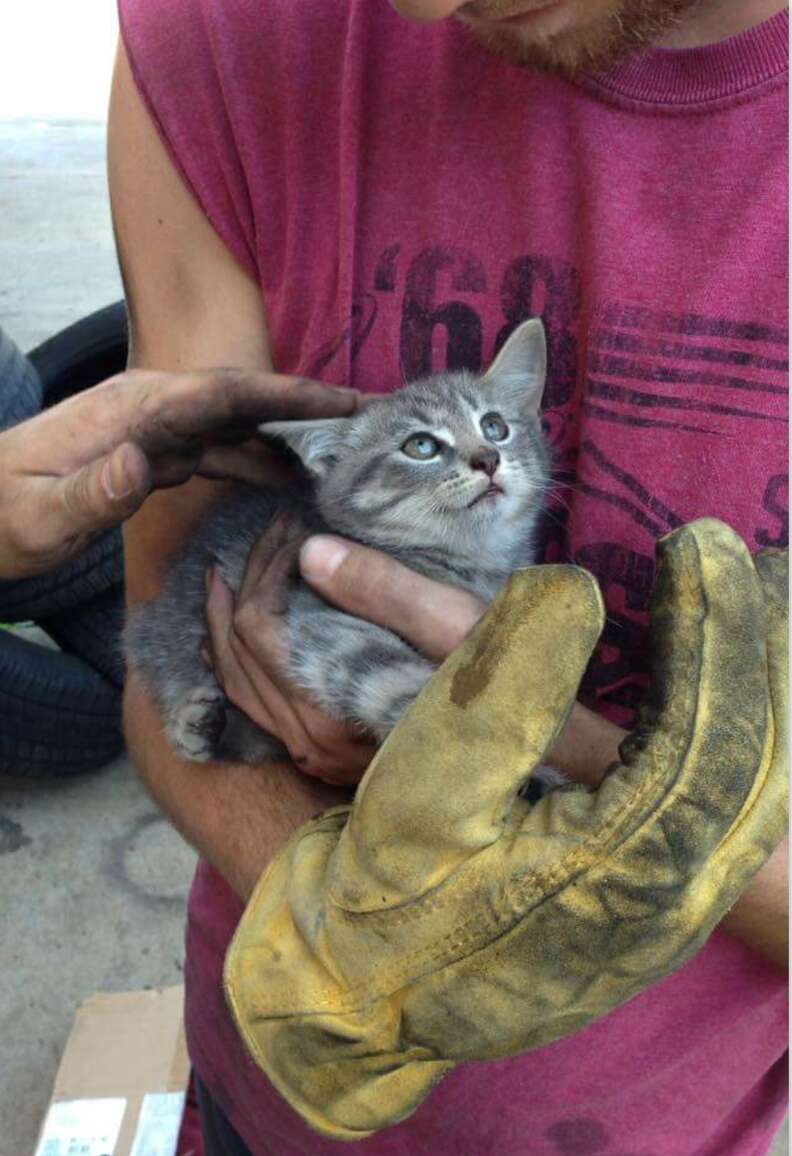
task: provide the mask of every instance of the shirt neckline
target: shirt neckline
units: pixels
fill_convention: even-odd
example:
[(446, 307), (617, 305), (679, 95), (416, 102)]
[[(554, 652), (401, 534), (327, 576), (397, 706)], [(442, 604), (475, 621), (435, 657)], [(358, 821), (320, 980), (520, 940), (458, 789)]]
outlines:
[(788, 8), (769, 19), (731, 38), (698, 48), (682, 49), (651, 48), (602, 72), (580, 76), (578, 84), (606, 98), (633, 105), (683, 110), (742, 99), (767, 83), (786, 75), (788, 67)]

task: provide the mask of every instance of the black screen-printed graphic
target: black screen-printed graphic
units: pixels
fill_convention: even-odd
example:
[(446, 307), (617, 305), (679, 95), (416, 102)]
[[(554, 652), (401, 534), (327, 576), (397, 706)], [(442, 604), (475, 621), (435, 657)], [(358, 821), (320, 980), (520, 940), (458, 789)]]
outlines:
[(787, 418), (762, 407), (762, 399), (774, 395), (787, 396), (787, 335), (785, 330), (753, 323), (730, 321), (692, 313), (675, 315), (628, 305), (607, 304), (594, 307), (589, 340), (584, 413), (605, 423), (672, 429), (708, 437), (733, 436), (740, 423), (757, 423), (760, 428), (784, 427)]
[(548, 372), (544, 403), (545, 410), (556, 410), (568, 404), (574, 393), (578, 372), (578, 341), (576, 327), (582, 306), (578, 272), (568, 263), (544, 257), (520, 256), (507, 265), (501, 285), (501, 307), (507, 323), (499, 330), (493, 353), (498, 351), (514, 329), (523, 321), (531, 317), (541, 316), (546, 329), (548, 353)]
[(319, 348), (309, 362), (307, 373), (309, 377), (320, 377), (323, 371), (341, 353), (348, 354), (350, 362), (354, 362), (372, 332), (379, 308), (376, 296), (370, 293), (365, 293), (358, 296), (353, 303), (348, 324), (336, 335)]
[(482, 262), (466, 250), (443, 247), (432, 247), (420, 252), (411, 263), (407, 273), (402, 309), (400, 356), (402, 371), (407, 382), (433, 373), (433, 358), (438, 326), (445, 330), (446, 352), (444, 368), (455, 370), (466, 368), (479, 371), (483, 361), (483, 329), (480, 315), (468, 301), (448, 299), (448, 292), (463, 294), (482, 294), (486, 292), (487, 278)]
[(756, 542), (763, 547), (787, 548), (788, 544), (789, 514), (788, 487), (789, 479), (787, 474), (774, 474), (768, 479), (761, 506), (766, 513), (755, 533)]

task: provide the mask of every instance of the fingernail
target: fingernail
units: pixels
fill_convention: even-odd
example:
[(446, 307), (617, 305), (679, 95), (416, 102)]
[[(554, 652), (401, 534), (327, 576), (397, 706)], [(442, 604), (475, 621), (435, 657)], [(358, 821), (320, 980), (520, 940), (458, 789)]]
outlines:
[(318, 580), (331, 578), (348, 555), (350, 548), (347, 544), (333, 537), (322, 535), (310, 537), (304, 544), (300, 552), (300, 565), (302, 573), (306, 578)]
[(135, 484), (130, 472), (127, 452), (124, 448), (106, 460), (101, 471), (101, 484), (107, 495), (113, 501), (119, 501), (129, 496), (135, 488)]
[(212, 566), (208, 572), (208, 604), (215, 604), (218, 600), (223, 598), (228, 588), (221, 572), (219, 566)]
[(354, 412), (358, 408), (360, 399), (360, 394), (357, 390), (344, 387), (332, 387), (332, 392), (335, 398), (338, 402), (343, 403), (345, 413), (350, 411)]

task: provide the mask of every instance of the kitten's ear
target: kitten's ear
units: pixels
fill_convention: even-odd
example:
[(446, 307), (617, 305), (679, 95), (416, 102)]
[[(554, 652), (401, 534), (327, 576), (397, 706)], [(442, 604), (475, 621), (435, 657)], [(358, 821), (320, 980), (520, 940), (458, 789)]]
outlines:
[(541, 319), (533, 318), (519, 325), (508, 338), (484, 376), (484, 381), (491, 385), (496, 393), (501, 392), (521, 409), (527, 409), (538, 416), (545, 384), (547, 360), (545, 331)]
[(275, 421), (261, 424), (258, 428), (260, 434), (281, 440), (298, 456), (307, 470), (320, 478), (337, 458), (344, 444), (345, 434), (349, 424), (346, 418), (298, 421)]

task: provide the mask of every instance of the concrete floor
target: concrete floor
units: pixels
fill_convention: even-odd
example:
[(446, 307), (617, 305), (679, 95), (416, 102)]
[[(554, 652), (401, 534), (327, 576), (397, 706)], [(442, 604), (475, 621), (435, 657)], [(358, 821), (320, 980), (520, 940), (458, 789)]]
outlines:
[[(33, 782), (0, 777), (0, 903), (4, 929), (0, 947), (0, 1156), (30, 1156), (50, 1092), (58, 1060), (79, 1002), (98, 990), (128, 990), (179, 982), (183, 959), (182, 936), (185, 898), (195, 857), (159, 815), (123, 758), (100, 773), (68, 781)], [(104, 138), (101, 126), (0, 123), (0, 322), (25, 350), (65, 325), (122, 296), (114, 259), (104, 173)], [(789, 1152), (786, 1126), (773, 1148), (773, 1156)]]
[[(196, 858), (158, 814), (126, 759), (119, 760), (102, 772), (66, 781), (17, 780), (0, 776), (0, 907), (3, 917), (0, 960), (0, 1156), (31, 1156), (59, 1059), (78, 1004), (96, 991), (130, 990), (181, 982), (185, 897)], [(0, 123), (0, 323), (25, 350), (82, 316), (123, 296), (114, 255), (104, 169), (104, 131), (101, 125)]]

